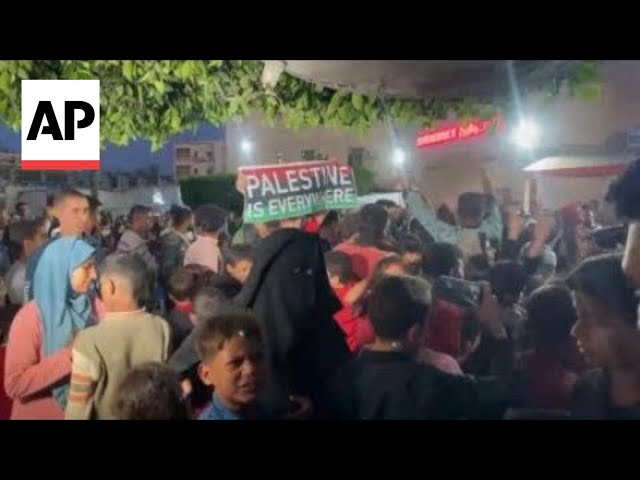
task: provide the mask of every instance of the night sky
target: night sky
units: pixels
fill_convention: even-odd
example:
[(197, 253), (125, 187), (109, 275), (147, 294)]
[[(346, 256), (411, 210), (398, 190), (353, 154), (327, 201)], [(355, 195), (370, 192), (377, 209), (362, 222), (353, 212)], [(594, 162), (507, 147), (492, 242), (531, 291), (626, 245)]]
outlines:
[[(159, 150), (155, 154), (151, 152), (149, 142), (140, 140), (133, 142), (124, 148), (110, 145), (101, 153), (101, 169), (108, 171), (128, 171), (142, 169), (154, 164), (158, 165), (162, 174), (173, 174), (173, 153), (175, 144), (186, 141), (201, 140), (224, 140), (225, 134), (224, 127), (216, 127), (202, 124), (195, 133), (190, 130), (174, 136)], [(0, 123), (0, 152), (5, 151), (19, 154), (21, 147), (21, 139), (20, 132), (15, 132)]]

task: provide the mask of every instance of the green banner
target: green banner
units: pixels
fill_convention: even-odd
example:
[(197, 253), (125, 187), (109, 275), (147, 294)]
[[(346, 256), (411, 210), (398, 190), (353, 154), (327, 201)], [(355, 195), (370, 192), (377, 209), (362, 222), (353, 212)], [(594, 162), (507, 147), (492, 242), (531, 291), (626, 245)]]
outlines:
[(306, 162), (238, 168), (238, 173), (245, 177), (245, 188), (244, 223), (261, 223), (269, 221), (299, 217), (322, 211), (355, 208), (357, 204), (357, 191), (353, 170), (348, 166), (340, 164), (337, 160)]

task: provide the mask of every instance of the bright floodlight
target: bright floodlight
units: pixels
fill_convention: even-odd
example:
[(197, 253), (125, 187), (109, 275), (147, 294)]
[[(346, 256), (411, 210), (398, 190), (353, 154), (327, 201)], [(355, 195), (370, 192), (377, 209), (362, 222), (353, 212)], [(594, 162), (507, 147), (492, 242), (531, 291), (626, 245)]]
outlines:
[(519, 146), (526, 149), (532, 149), (536, 145), (538, 138), (539, 133), (536, 125), (532, 122), (527, 120), (523, 120), (515, 131), (514, 130), (513, 139), (514, 143)]
[(243, 140), (240, 146), (243, 153), (248, 153), (252, 150), (252, 146), (251, 142), (247, 140)]
[(393, 163), (396, 165), (401, 165), (404, 163), (405, 159), (405, 155), (404, 151), (400, 148), (395, 148), (393, 154)]

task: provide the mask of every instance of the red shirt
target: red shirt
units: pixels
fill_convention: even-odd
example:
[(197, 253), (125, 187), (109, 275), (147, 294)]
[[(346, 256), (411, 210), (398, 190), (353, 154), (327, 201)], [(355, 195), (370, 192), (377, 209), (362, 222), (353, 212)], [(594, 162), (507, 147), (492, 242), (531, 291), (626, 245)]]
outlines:
[(303, 231), (314, 234), (318, 232), (320, 228), (320, 224), (317, 221), (315, 217), (310, 217), (305, 223), (304, 228), (303, 226)]
[(174, 310), (188, 315), (194, 313), (193, 307), (193, 303), (191, 301), (177, 302), (178, 301), (174, 302)]
[(8, 397), (5, 391), (4, 386), (5, 355), (6, 353), (6, 345), (2, 345), (0, 348), (0, 377), (2, 378), (2, 382), (0, 384), (0, 420), (9, 420), (11, 417), (11, 412), (13, 403), (12, 399)]
[(461, 340), (462, 326), (464, 318), (464, 312), (456, 306), (448, 302), (436, 298), (433, 303), (432, 313), (427, 326), (427, 339), (424, 345), (434, 350), (451, 356), (457, 358), (461, 353)]
[(534, 353), (526, 360), (525, 367), (528, 391), (527, 406), (536, 409), (549, 409), (568, 410), (570, 406), (574, 384), (578, 378), (577, 374), (564, 368), (560, 360), (553, 356), (539, 353)]
[(373, 272), (381, 259), (382, 259), (391, 253), (374, 247), (364, 246), (351, 243), (341, 243), (334, 248), (335, 251), (340, 251), (350, 256), (352, 263), (353, 272), (361, 279), (368, 278)]
[(357, 333), (358, 322), (358, 318), (351, 306), (344, 303), (344, 298), (349, 291), (353, 287), (352, 283), (347, 285), (334, 289), (336, 295), (343, 305), (342, 309), (334, 315), (334, 319), (338, 324), (345, 334), (347, 344), (351, 352), (354, 352), (358, 350), (360, 346)]

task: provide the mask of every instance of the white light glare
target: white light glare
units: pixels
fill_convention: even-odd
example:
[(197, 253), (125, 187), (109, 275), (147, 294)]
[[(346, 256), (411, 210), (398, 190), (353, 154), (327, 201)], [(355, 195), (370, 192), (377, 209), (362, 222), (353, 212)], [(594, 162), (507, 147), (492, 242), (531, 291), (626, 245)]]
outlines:
[(527, 120), (523, 120), (513, 133), (513, 139), (514, 143), (520, 147), (527, 149), (532, 149), (536, 144), (538, 140), (539, 132), (537, 126), (532, 122)]
[(248, 153), (252, 150), (252, 146), (251, 142), (247, 140), (243, 140), (241, 143), (240, 147), (242, 152), (244, 153)]
[(403, 164), (405, 160), (405, 155), (404, 151), (400, 148), (395, 148), (393, 154), (393, 163), (398, 166)]

